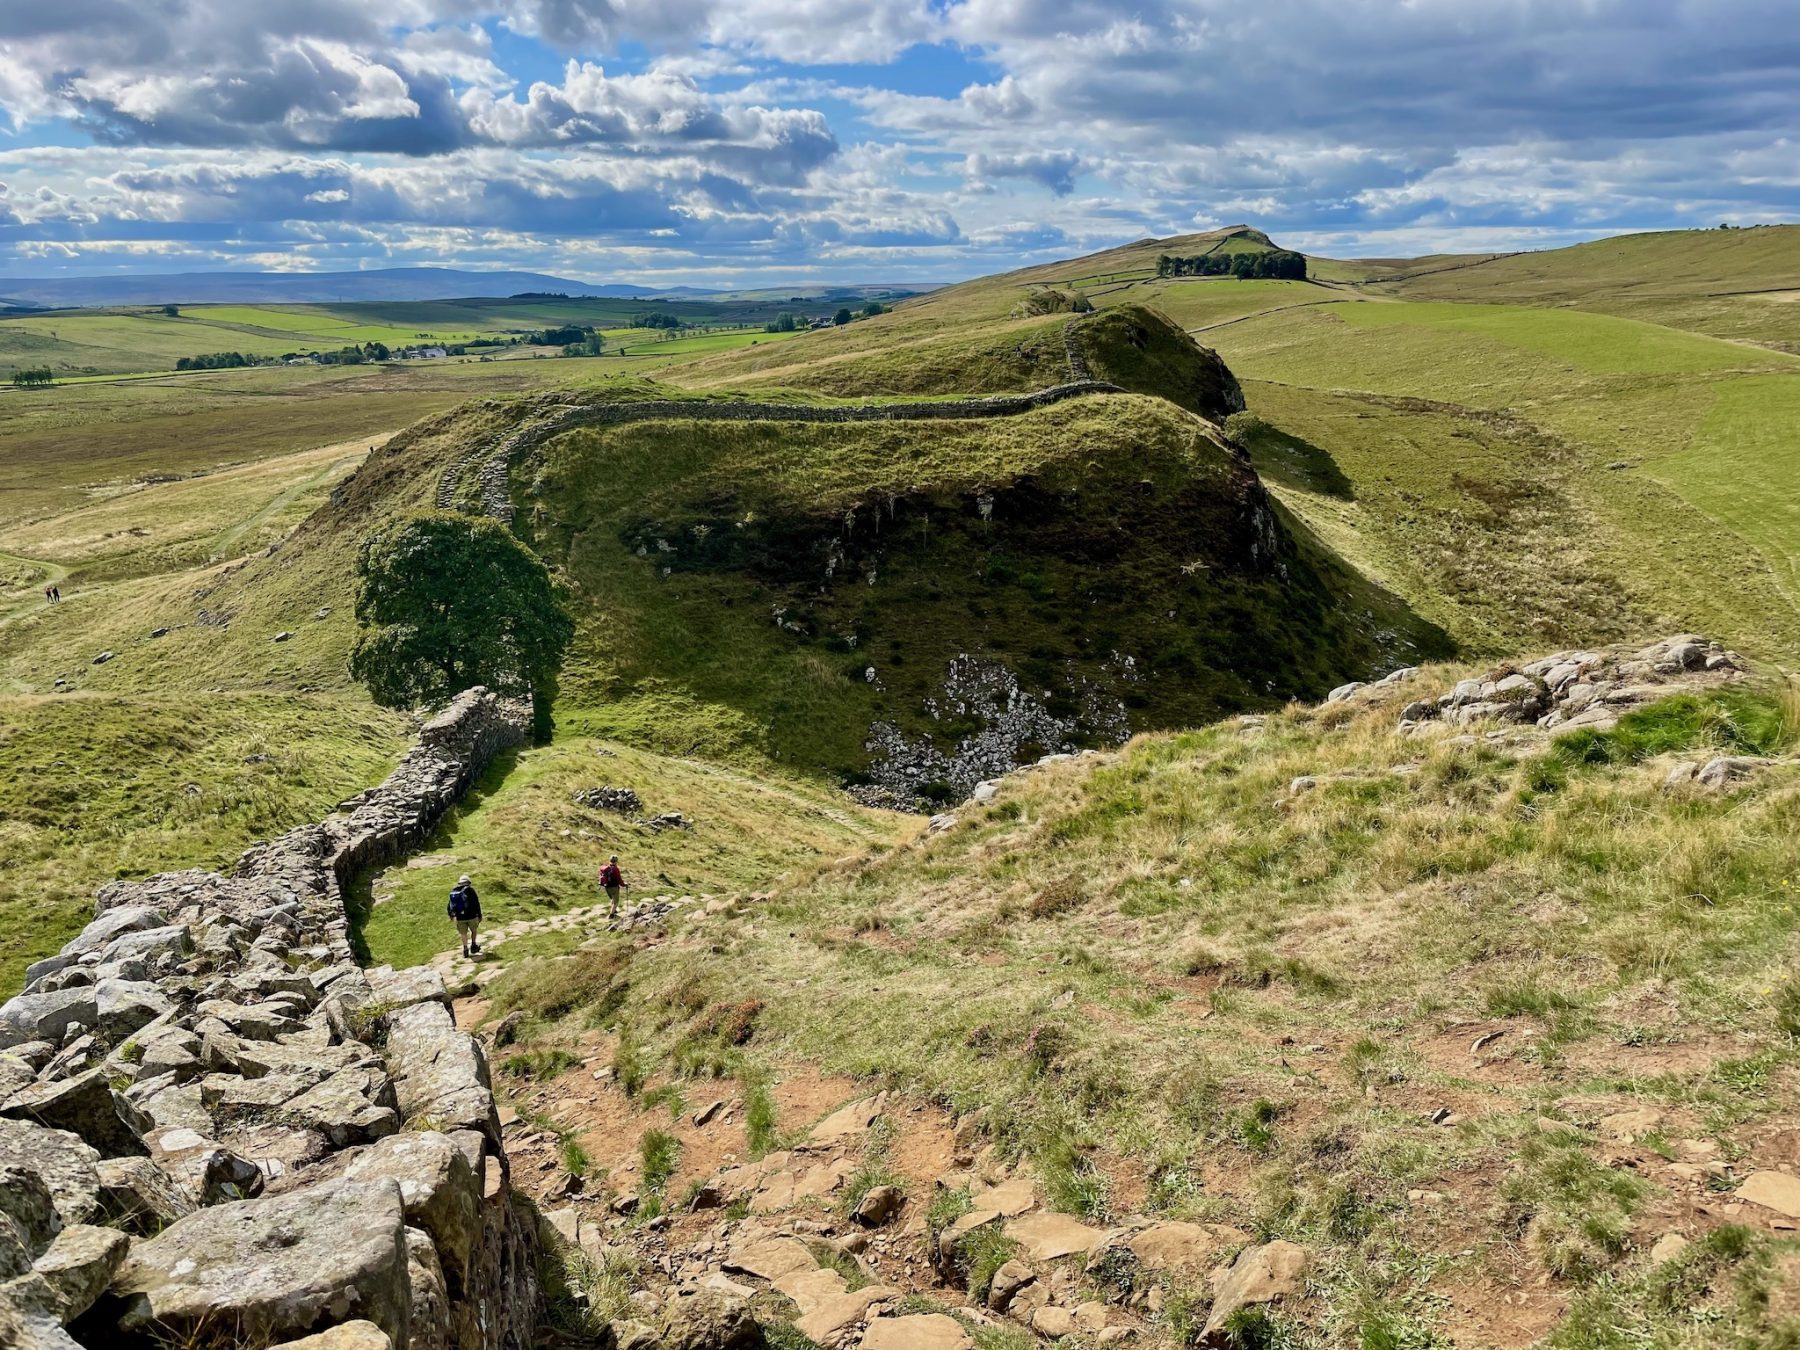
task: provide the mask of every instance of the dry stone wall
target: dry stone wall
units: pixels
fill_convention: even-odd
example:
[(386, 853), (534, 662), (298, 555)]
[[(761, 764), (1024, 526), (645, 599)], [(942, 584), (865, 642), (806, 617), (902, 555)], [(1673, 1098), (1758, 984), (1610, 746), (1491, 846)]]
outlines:
[(276, 1346), (353, 1322), (357, 1344), (404, 1350), (521, 1350), (532, 1342), (538, 1305), (536, 1212), (512, 1188), (482, 1047), (455, 1023), (444, 982), (430, 969), (358, 968), (343, 898), (355, 876), (416, 844), (496, 753), (525, 739), (529, 707), (472, 689), (434, 718), (386, 782), (341, 804), (336, 814), (247, 851), (228, 874), (189, 870), (104, 887), (94, 920), (59, 953), (30, 967), (25, 991), (0, 1007), (0, 1345), (29, 1347)]

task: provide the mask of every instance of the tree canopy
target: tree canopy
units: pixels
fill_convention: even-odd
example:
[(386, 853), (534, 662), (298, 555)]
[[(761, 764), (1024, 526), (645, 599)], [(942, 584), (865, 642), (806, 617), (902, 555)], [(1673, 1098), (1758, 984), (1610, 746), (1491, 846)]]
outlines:
[(536, 734), (547, 735), (558, 667), (574, 631), (543, 561), (500, 524), (489, 519), (446, 512), (431, 512), (395, 521), (366, 540), (358, 556), (355, 616), (363, 627), (350, 657), (351, 675), (366, 685), (377, 702), (394, 708), (436, 704), (479, 684), (509, 695), (532, 697)]

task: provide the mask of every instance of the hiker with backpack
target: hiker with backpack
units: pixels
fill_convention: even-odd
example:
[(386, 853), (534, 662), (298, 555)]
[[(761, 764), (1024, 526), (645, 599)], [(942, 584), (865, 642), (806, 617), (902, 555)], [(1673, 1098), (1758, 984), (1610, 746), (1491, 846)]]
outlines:
[(598, 880), (608, 897), (610, 906), (609, 918), (616, 917), (618, 910), (621, 889), (630, 889), (629, 883), (624, 880), (617, 855), (612, 855), (608, 863), (600, 869)]
[(448, 915), (456, 924), (465, 957), (481, 953), (477, 933), (482, 914), (479, 898), (469, 876), (462, 875), (450, 893), (447, 911)]

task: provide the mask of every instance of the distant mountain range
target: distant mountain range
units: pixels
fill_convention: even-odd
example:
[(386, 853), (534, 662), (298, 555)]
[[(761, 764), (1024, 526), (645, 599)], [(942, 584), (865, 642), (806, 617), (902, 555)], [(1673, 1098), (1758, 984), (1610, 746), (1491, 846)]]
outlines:
[[(232, 271), (60, 278), (0, 278), (0, 306), (45, 308), (178, 303), (341, 303), (365, 301), (419, 301), (510, 296), (530, 292), (550, 292), (583, 297), (626, 298), (669, 297), (704, 298), (738, 293), (683, 286), (654, 288), (624, 283), (593, 284), (527, 271), (482, 271), (433, 267), (325, 273), (240, 272)], [(845, 296), (916, 292), (930, 287), (907, 285), (847, 285), (843, 286), (796, 286), (791, 294)]]

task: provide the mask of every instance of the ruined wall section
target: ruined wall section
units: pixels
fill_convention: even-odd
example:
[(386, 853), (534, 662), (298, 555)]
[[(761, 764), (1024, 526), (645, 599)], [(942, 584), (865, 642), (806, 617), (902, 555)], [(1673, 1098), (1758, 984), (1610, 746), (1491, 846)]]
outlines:
[(495, 755), (527, 738), (528, 707), (471, 689), (430, 721), (392, 775), (327, 817), (248, 850), (228, 875), (195, 869), (104, 887), (94, 921), (58, 954), (29, 968), (26, 991), (0, 1007), (0, 1229), (0, 1342), (30, 1346), (274, 1345), (352, 1322), (357, 1344), (406, 1350), (522, 1350), (532, 1342), (538, 1306), (536, 1214), (511, 1187), (483, 1048), (456, 1026), (447, 989), (430, 969), (358, 968), (343, 898), (356, 875), (416, 846)]

